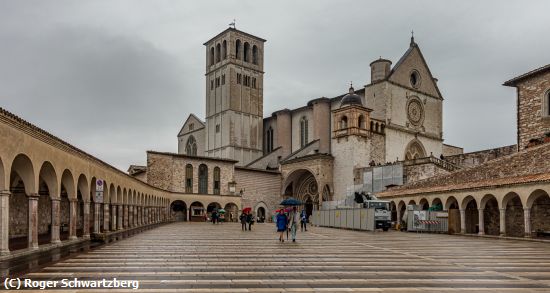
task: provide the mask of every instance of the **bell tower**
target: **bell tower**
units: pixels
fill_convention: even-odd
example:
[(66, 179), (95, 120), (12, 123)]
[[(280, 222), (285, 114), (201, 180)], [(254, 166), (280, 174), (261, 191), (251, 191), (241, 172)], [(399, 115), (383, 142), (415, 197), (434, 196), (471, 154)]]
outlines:
[(264, 46), (265, 40), (230, 27), (208, 41), (204, 44), (206, 48), (206, 117), (205, 156), (237, 160), (237, 165), (245, 165), (262, 155), (263, 145), (263, 86)]

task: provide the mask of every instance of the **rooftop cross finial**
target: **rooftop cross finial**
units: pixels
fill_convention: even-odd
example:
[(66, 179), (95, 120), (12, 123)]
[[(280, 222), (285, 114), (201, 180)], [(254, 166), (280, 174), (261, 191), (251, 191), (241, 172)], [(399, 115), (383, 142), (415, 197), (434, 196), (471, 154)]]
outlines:
[(229, 25), (229, 27), (233, 27), (231, 28), (236, 29), (236, 21), (237, 20), (233, 19), (233, 23), (232, 21)]
[(352, 93), (354, 93), (354, 89), (353, 86), (352, 81), (350, 81), (350, 86), (349, 91), (350, 95)]
[(414, 36), (414, 32), (415, 31), (411, 30), (411, 40), (410, 45), (411, 47), (415, 45)]

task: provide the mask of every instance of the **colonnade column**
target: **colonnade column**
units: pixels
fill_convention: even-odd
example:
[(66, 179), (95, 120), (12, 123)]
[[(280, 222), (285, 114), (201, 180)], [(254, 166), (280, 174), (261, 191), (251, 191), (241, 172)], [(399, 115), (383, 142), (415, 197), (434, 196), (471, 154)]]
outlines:
[(39, 194), (32, 194), (28, 196), (28, 206), (28, 247), (34, 249), (38, 249), (38, 204)]
[(9, 250), (9, 198), (11, 194), (9, 191), (5, 190), (6, 191), (0, 191), (0, 235), (1, 239), (0, 246), (0, 255), (6, 255), (10, 253)]
[(120, 204), (118, 205), (117, 220), (117, 230), (122, 230), (123, 228), (123, 208), (122, 204)]
[(100, 203), (98, 203), (94, 202), (94, 227), (93, 232), (97, 234), (98, 233), (100, 233)]
[(103, 220), (103, 224), (104, 232), (108, 232), (110, 229), (110, 224), (109, 226), (110, 218), (110, 214), (109, 210), (110, 204), (108, 203), (104, 203), (103, 206), (104, 215)]
[(133, 213), (134, 217), (134, 227), (135, 227), (139, 226), (138, 221), (138, 206), (136, 205), (134, 205)]
[(111, 204), (111, 229), (112, 231), (116, 231), (117, 229), (117, 205), (115, 204)]
[(478, 219), (479, 217), (478, 226), (479, 230), (478, 233), (479, 235), (483, 235), (485, 234), (484, 227), (484, 210), (483, 208), (479, 208), (478, 211)]
[(52, 196), (51, 201), (51, 243), (60, 243), (60, 198), (53, 198)]
[(499, 209), (500, 215), (500, 219), (499, 217), (500, 223), (500, 236), (505, 236), (506, 234), (506, 222), (505, 218), (506, 214), (506, 208), (501, 208)]
[(78, 200), (74, 198), (69, 198), (69, 240), (73, 240), (77, 239), (76, 231), (77, 225), (77, 206)]
[(460, 232), (461, 234), (465, 234), (466, 230), (466, 226), (465, 211), (464, 209), (459, 209), (460, 215)]
[(128, 223), (129, 221), (128, 226), (130, 228), (134, 227), (134, 221), (133, 223), (134, 218), (133, 213), (134, 206), (133, 205), (129, 205), (128, 208), (128, 220), (129, 218)]
[(531, 237), (531, 209), (528, 207), (524, 207), (524, 221), (525, 233), (524, 237)]
[(142, 218), (143, 220), (142, 215), (142, 207), (140, 206), (138, 206), (138, 225), (141, 226), (143, 225)]
[(83, 201), (83, 238), (90, 238), (89, 218), (90, 210), (90, 202)]

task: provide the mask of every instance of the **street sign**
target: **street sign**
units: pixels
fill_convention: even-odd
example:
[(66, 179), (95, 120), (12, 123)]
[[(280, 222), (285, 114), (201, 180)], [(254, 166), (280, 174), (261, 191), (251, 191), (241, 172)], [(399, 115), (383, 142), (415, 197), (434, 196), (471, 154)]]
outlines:
[(100, 179), (97, 179), (96, 182), (96, 191), (99, 192), (103, 192), (104, 190), (104, 181)]

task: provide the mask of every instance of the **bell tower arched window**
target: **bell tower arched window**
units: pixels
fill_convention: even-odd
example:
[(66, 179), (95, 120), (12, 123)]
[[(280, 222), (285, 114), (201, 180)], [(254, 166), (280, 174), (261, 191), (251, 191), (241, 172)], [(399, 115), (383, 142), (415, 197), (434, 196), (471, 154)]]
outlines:
[(258, 49), (256, 45), (254, 45), (252, 49), (252, 63), (257, 65), (258, 63)]
[(221, 60), (221, 45), (219, 44), (217, 44), (216, 49), (216, 62), (220, 62)]
[(190, 156), (197, 156), (197, 146), (195, 138), (191, 135), (188, 139), (186, 144), (185, 153)]
[(215, 61), (215, 57), (214, 48), (213, 46), (210, 51), (210, 65), (214, 65)]
[(358, 128), (364, 129), (366, 127), (365, 122), (364, 116), (362, 115), (360, 115), (358, 119)]
[(302, 117), (300, 121), (300, 146), (303, 147), (308, 143), (308, 121), (306, 117)]
[(225, 40), (223, 41), (222, 50), (222, 56), (224, 60), (227, 59), (227, 41)]
[(243, 53), (244, 55), (243, 60), (246, 62), (250, 62), (250, 55), (249, 57), (250, 53), (250, 44), (247, 42), (245, 42), (244, 45)]
[(235, 51), (236, 59), (239, 60), (241, 59), (241, 42), (238, 38), (238, 40), (236, 40), (235, 47)]
[(341, 120), (341, 129), (345, 129), (348, 128), (348, 120), (347, 116), (343, 116)]

